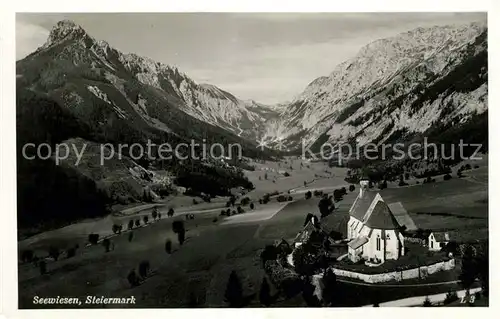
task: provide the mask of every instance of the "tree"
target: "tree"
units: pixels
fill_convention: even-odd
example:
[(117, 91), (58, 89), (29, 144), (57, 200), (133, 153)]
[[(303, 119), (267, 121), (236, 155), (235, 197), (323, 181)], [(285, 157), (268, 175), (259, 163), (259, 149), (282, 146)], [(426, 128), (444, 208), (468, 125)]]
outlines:
[(138, 227), (140, 226), (140, 219), (136, 219), (138, 220), (135, 220), (135, 226)]
[(303, 227), (304, 226), (305, 227), (312, 219), (314, 215), (315, 214), (310, 213), (309, 212), (306, 216), (304, 223)]
[(261, 253), (260, 257), (262, 264), (263, 269), (265, 267), (265, 263), (270, 260), (275, 260), (278, 258), (278, 254), (279, 252), (276, 246), (272, 245), (266, 245), (264, 249)]
[(40, 274), (43, 275), (47, 273), (47, 269), (45, 260), (42, 260), (38, 263)]
[(304, 300), (309, 307), (318, 307), (320, 306), (320, 302), (317, 297), (317, 296), (314, 295), (315, 288), (313, 284), (311, 282), (311, 277), (307, 276), (304, 280), (303, 287), (302, 295)]
[(127, 277), (127, 279), (129, 283), (131, 286), (132, 287), (138, 286), (140, 282), (139, 278), (136, 273), (134, 269), (132, 269), (129, 273)]
[(355, 190), (355, 186), (351, 184), (349, 187), (349, 191), (352, 192)]
[(462, 286), (466, 291), (466, 296), (469, 296), (469, 290), (476, 278), (477, 272), (477, 267), (476, 263), (474, 259), (474, 253), (471, 245), (467, 245), (463, 254), (462, 258), (462, 262), (461, 273), (459, 277)]
[(143, 220), (145, 225), (147, 225), (149, 220), (149, 218), (146, 214), (144, 217), (143, 215)]
[(305, 194), (305, 198), (306, 200), (312, 198), (312, 192), (311, 191), (307, 191)]
[(139, 274), (143, 279), (147, 277), (150, 269), (150, 265), (149, 261), (145, 260), (139, 264)]
[(254, 203), (250, 203), (250, 209), (253, 210), (255, 206), (254, 207)]
[(174, 215), (174, 209), (172, 208), (170, 208), (167, 213), (168, 218), (169, 217), (173, 217)]
[(102, 242), (103, 247), (104, 247), (106, 252), (109, 252), (110, 250), (111, 243), (109, 239), (107, 238), (105, 238)]
[(172, 250), (172, 241), (169, 239), (168, 239), (165, 244), (165, 251), (169, 254), (171, 254)]
[(32, 262), (34, 255), (34, 254), (33, 250), (23, 250), (21, 254), (21, 261), (25, 263), (29, 263)]
[(431, 307), (432, 305), (432, 303), (431, 303), (429, 298), (427, 297), (426, 297), (423, 303), (423, 307)]
[(242, 207), (240, 206), (238, 206), (237, 209), (238, 214), (240, 214), (244, 213), (244, 211)]
[(239, 307), (243, 306), (243, 291), (241, 283), (235, 271), (233, 270), (230, 275), (228, 281), (225, 292), (224, 296), (226, 301), (230, 307)]
[(337, 290), (337, 279), (335, 274), (331, 269), (327, 269), (324, 274), (323, 279), (324, 288), (323, 291), (322, 296), (324, 301), (327, 305), (331, 305), (335, 302)]
[(180, 245), (184, 245), (183, 244), (185, 241), (185, 230), (183, 230), (177, 233), (178, 241)]
[(96, 245), (98, 243), (99, 235), (100, 234), (89, 234), (88, 236), (88, 240), (92, 245)]
[(60, 253), (59, 249), (58, 248), (54, 246), (50, 246), (48, 252), (49, 257), (53, 258), (56, 262), (58, 260)]
[(70, 247), (72, 248), (68, 248), (66, 252), (66, 258), (71, 258), (75, 256), (76, 254), (76, 248), (74, 247)]
[(325, 217), (329, 215), (332, 211), (333, 212), (334, 207), (332, 202), (330, 201), (332, 200), (327, 197), (323, 197), (319, 202), (318, 206), (321, 217)]
[(267, 307), (271, 304), (271, 300), (270, 287), (268, 283), (266, 278), (264, 277), (261, 284), (259, 295), (259, 299), (261, 304)]

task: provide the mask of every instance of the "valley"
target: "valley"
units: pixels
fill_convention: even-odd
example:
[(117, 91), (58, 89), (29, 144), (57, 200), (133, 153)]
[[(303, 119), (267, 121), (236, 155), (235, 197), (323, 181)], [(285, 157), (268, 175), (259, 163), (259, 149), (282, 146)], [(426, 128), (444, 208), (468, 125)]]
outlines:
[[(91, 308), (113, 307), (156, 308), (232, 307), (369, 306), (467, 289), (487, 293), (488, 229), (488, 58), (487, 27), (485, 22), (419, 28), (365, 44), (358, 53), (325, 76), (315, 79), (290, 102), (269, 105), (238, 97), (215, 85), (197, 82), (177, 68), (134, 53), (125, 53), (94, 37), (73, 21), (63, 20), (53, 26), (45, 43), (16, 63), (17, 188), (19, 308), (75, 308), (83, 305), (33, 304), (33, 296), (70, 296), (85, 301), (87, 296), (135, 297), (136, 304), (84, 304)], [(341, 161), (333, 157), (316, 159), (326, 144), (361, 147)], [(406, 157), (394, 159), (394, 149), (387, 158), (370, 159), (365, 150), (371, 146), (377, 151), (394, 142), (403, 145)], [(385, 250), (380, 261), (380, 235), (376, 245), (369, 241), (376, 226), (365, 224), (374, 211), (385, 224), (379, 228)], [(421, 146), (425, 139), (448, 151), (449, 158), (442, 154), (413, 159), (433, 146)], [(353, 210), (366, 191), (374, 196), (359, 221)], [(452, 146), (463, 142), (481, 145), (481, 160), (469, 159), (475, 149), (458, 150)], [(39, 155), (39, 144), (51, 149), (83, 150), (79, 153)], [(377, 275), (398, 272), (401, 280), (370, 281)], [(426, 274), (433, 262), (453, 265), (448, 269)], [(367, 234), (353, 238), (352, 233), (360, 225), (372, 228)], [(435, 250), (431, 243), (435, 234), (446, 237)], [(167, 158), (157, 156), (166, 144), (174, 156)], [(392, 215), (396, 209), (411, 223), (403, 224)], [(403, 279), (402, 273), (416, 270), (419, 276)], [(226, 153), (236, 145), (241, 154)], [(337, 271), (328, 281), (327, 271)], [(207, 149), (216, 153), (204, 158)]]

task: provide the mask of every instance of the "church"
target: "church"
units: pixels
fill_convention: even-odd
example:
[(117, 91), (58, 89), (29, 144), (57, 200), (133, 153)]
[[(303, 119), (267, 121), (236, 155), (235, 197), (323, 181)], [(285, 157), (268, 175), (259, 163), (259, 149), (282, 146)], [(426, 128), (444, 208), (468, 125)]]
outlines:
[(349, 220), (347, 225), (348, 247), (348, 258), (354, 262), (365, 260), (373, 264), (379, 264), (391, 259), (397, 259), (404, 255), (404, 237), (401, 231), (403, 226), (393, 213), (390, 207), (403, 207), (399, 202), (389, 205), (385, 202), (379, 193), (369, 190), (369, 181), (363, 178), (360, 182), (360, 191), (349, 211)]

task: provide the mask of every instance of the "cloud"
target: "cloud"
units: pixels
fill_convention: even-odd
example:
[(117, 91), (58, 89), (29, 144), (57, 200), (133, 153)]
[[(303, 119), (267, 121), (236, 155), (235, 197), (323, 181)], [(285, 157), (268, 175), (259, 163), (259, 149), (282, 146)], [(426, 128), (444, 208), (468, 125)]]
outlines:
[(16, 20), (16, 61), (23, 58), (34, 51), (45, 42), (49, 34), (49, 30), (46, 29), (38, 25), (18, 20)]

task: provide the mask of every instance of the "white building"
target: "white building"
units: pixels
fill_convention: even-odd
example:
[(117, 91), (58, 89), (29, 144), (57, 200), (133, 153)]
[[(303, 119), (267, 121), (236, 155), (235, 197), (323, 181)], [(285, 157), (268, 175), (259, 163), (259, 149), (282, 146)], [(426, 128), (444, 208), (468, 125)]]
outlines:
[(384, 201), (380, 194), (369, 190), (368, 187), (369, 183), (366, 179), (360, 181), (360, 191), (349, 211), (350, 217), (347, 226), (347, 235), (350, 240), (348, 244), (348, 256), (351, 261), (356, 262), (362, 259), (375, 263), (382, 263), (389, 259), (397, 259), (404, 254), (404, 237), (401, 232), (401, 226), (389, 207)]
[(449, 233), (435, 232), (431, 232), (428, 238), (428, 247), (430, 251), (438, 251), (440, 250), (448, 244), (450, 240)]

